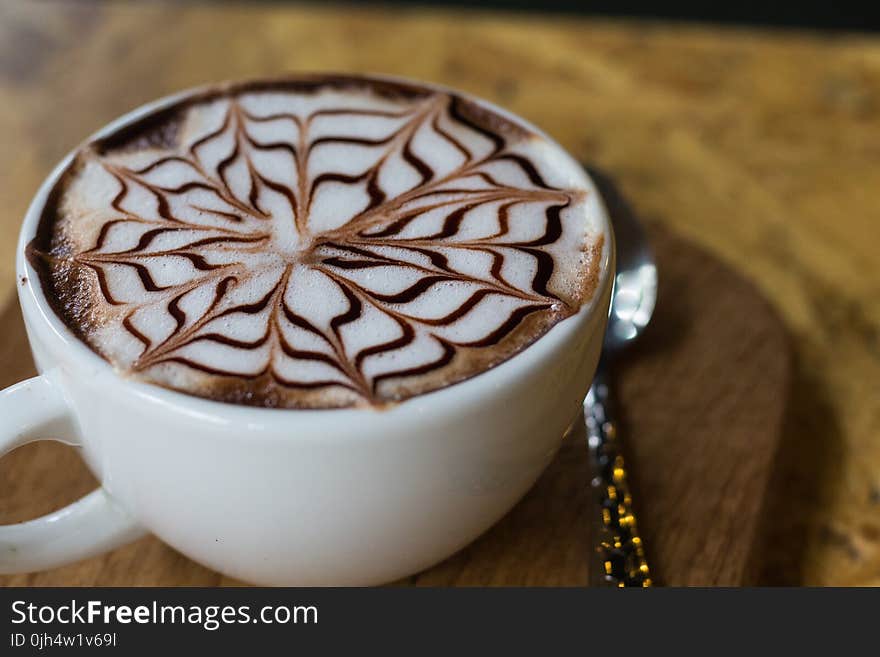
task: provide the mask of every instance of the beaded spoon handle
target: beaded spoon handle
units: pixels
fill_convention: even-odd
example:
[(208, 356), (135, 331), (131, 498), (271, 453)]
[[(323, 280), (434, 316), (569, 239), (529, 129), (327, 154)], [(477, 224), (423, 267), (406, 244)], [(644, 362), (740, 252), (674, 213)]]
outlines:
[(645, 232), (632, 211), (608, 177), (593, 168), (587, 168), (608, 210), (614, 230), (617, 252), (617, 265), (608, 323), (602, 354), (595, 378), (584, 403), (584, 410), (592, 474), (591, 486), (596, 497), (596, 511), (594, 515), (594, 553), (590, 571), (591, 585), (626, 587), (647, 587), (652, 585), (650, 569), (646, 560), (643, 542), (639, 534), (621, 448), (609, 374), (614, 358), (642, 332), (650, 320), (656, 302), (657, 268)]

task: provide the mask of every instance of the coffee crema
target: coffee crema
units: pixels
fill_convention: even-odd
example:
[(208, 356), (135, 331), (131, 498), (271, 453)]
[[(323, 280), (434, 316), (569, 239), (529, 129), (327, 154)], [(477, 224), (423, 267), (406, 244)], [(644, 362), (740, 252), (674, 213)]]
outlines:
[(580, 167), (559, 147), (515, 119), (454, 93), (380, 79), (317, 76), (277, 81), (226, 85), (195, 93), (80, 149), (51, 193), (28, 255), (59, 315), (76, 334), (124, 375), (194, 395), (227, 402), (285, 408), (333, 408), (392, 403), (465, 380), (514, 356), (593, 298), (604, 249), (602, 212), (593, 188)]

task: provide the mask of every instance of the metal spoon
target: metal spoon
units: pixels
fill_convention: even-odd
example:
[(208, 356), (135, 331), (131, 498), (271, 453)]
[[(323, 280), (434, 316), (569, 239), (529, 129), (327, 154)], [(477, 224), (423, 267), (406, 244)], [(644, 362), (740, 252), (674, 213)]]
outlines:
[(650, 320), (655, 306), (657, 285), (657, 268), (644, 231), (631, 209), (608, 177), (592, 168), (587, 169), (600, 192), (612, 222), (617, 248), (617, 264), (608, 323), (602, 353), (595, 377), (584, 403), (584, 411), (592, 473), (591, 485), (594, 491), (597, 505), (593, 526), (594, 557), (590, 569), (590, 583), (595, 586), (648, 587), (652, 582), (643, 544), (638, 530), (621, 450), (609, 371), (620, 352), (640, 335)]

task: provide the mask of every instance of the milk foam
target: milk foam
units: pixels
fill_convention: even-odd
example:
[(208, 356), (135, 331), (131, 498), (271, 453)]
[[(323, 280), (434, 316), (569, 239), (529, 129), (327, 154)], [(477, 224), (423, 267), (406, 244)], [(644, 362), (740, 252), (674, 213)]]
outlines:
[(62, 303), (59, 313), (99, 353), (126, 374), (185, 392), (228, 401), (286, 407), (332, 407), (389, 402), (461, 381), (514, 355), (591, 299), (604, 243), (596, 195), (581, 169), (554, 144), (522, 126), (456, 96), (425, 90), (388, 93), (361, 82), (345, 86), (330, 81), (323, 86), (278, 83), (275, 87), (220, 90), (183, 103), (166, 121), (176, 121), (173, 144), (135, 137), (94, 144), (83, 149), (61, 184), (48, 235), (35, 248)]

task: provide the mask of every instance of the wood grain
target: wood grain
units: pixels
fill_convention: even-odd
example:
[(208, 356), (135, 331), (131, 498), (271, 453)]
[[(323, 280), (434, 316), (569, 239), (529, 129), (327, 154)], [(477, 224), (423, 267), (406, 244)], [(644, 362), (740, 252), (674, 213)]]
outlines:
[[(749, 283), (703, 251), (657, 227), (651, 232), (662, 273), (657, 314), (637, 351), (619, 370), (619, 395), (625, 414), (624, 428), (644, 536), (658, 582), (679, 585), (735, 585), (756, 582), (760, 574), (752, 566), (754, 553), (765, 553), (759, 520), (772, 462), (779, 443), (789, 377), (789, 344), (777, 315)], [(549, 469), (517, 508), (479, 540), (442, 564), (397, 584), (424, 586), (519, 585), (584, 585), (588, 580), (592, 504), (583, 428), (572, 432)], [(19, 521), (58, 508), (97, 485), (72, 448), (43, 442), (18, 449), (0, 463), (0, 522)], [(110, 554), (48, 572), (0, 578), (0, 584), (15, 585), (205, 585), (233, 583), (184, 558), (152, 537)], [(13, 303), (0, 318), (0, 330), (7, 340), (0, 354), (0, 387), (34, 373), (17, 307)]]
[(312, 69), (386, 72), (444, 82), (499, 102), (545, 128), (576, 156), (611, 171), (642, 213), (699, 243), (755, 283), (781, 315), (795, 346), (792, 396), (760, 531), (776, 549), (755, 560), (766, 582), (816, 584), (880, 584), (880, 296), (880, 261), (876, 256), (880, 206), (880, 40), (876, 37), (764, 31), (443, 10), (294, 7), (278, 3), (108, 3), (8, 0), (0, 5), (0, 130), (0, 296), (12, 289), (14, 236), (29, 199), (52, 165), (84, 136), (112, 118), (145, 101), (205, 81)]

